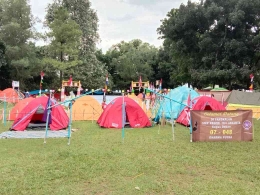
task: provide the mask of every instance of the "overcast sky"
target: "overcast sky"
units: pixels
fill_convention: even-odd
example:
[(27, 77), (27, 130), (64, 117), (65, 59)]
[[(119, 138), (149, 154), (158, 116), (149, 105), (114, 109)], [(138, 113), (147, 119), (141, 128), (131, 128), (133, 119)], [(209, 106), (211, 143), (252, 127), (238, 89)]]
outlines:
[[(158, 47), (162, 44), (162, 40), (158, 40), (157, 28), (162, 24), (160, 20), (164, 19), (168, 11), (169, 11), (173, 8), (178, 8), (182, 3), (186, 4), (188, 0), (91, 0), (93, 10), (96, 10), (99, 20), (99, 33), (101, 40), (98, 44), (98, 48), (101, 48), (104, 52), (108, 49), (114, 44), (118, 43), (123, 40), (125, 41), (129, 41), (133, 39), (140, 39), (145, 42), (147, 42)], [(47, 5), (53, 1), (51, 0), (30, 0), (33, 15), (39, 19), (44, 20)], [(44, 32), (45, 30), (41, 24), (37, 24), (36, 27), (37, 31)], [(38, 44), (44, 44), (44, 42), (38, 42)]]

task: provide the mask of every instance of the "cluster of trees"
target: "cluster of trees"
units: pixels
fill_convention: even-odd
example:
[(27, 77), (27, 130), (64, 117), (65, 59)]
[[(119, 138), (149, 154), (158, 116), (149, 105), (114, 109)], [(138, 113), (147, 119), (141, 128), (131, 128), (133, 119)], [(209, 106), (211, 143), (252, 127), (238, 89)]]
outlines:
[[(69, 75), (73, 75), (73, 80), (80, 80), (86, 86), (93, 88), (100, 87), (104, 82), (107, 71), (105, 65), (98, 60), (95, 54), (96, 48), (96, 43), (99, 38), (97, 33), (98, 27), (98, 19), (96, 13), (91, 8), (91, 3), (87, 0), (56, 0), (48, 6), (46, 17), (44, 23), (47, 30), (47, 34), (40, 34), (34, 29), (34, 25), (37, 20), (32, 16), (30, 6), (28, 0), (2, 0), (0, 3), (0, 88), (3, 89), (11, 86), (11, 81), (14, 80), (20, 81), (21, 88), (25, 90), (30, 90), (39, 88), (40, 80), (40, 72), (44, 70), (45, 74), (43, 88), (60, 88), (62, 79), (68, 80)], [(44, 46), (35, 46), (35, 40), (43, 39), (50, 43)]]
[(163, 78), (163, 87), (175, 87), (184, 83), (188, 83), (197, 88), (201, 88), (217, 84), (230, 89), (241, 87), (247, 90), (251, 82), (249, 76), (252, 72), (255, 76), (255, 87), (258, 87), (260, 81), (258, 77), (260, 69), (260, 37), (259, 33), (260, 17), (260, 0), (201, 0), (200, 4), (188, 1), (187, 5), (182, 4), (179, 8), (171, 10), (158, 29), (159, 36), (164, 40), (163, 47), (157, 49), (147, 44), (137, 40), (127, 43), (123, 42), (114, 46), (103, 56), (98, 52), (98, 59), (107, 65), (108, 70), (116, 82), (120, 87), (126, 87), (131, 79), (137, 80), (139, 74), (151, 81), (157, 80)]
[[(24, 90), (37, 89), (40, 81), (39, 73), (42, 69), (45, 73), (45, 87), (52, 88), (59, 88), (63, 79), (68, 79), (69, 75), (73, 75), (73, 80), (80, 80), (85, 88), (96, 88), (103, 87), (106, 75), (109, 75), (110, 87), (117, 89), (129, 89), (131, 81), (138, 81), (139, 76), (143, 76), (141, 80), (155, 82), (163, 77), (163, 87), (172, 88), (187, 82), (197, 88), (218, 84), (231, 89), (235, 85), (240, 85), (247, 89), (250, 83), (249, 74), (254, 73), (256, 87), (260, 81), (258, 77), (260, 69), (260, 11), (260, 0), (206, 0), (196, 4), (188, 1), (186, 5), (182, 4), (179, 8), (170, 10), (158, 30), (158, 35), (164, 40), (163, 47), (157, 48), (136, 38), (128, 43), (123, 41), (114, 45), (105, 53), (96, 49), (96, 43), (99, 39), (98, 32), (98, 19), (96, 13), (92, 10), (89, 0), (56, 0), (48, 6), (45, 24), (49, 32), (43, 35), (36, 32), (33, 26), (36, 21), (33, 17), (27, 0), (1, 0), (0, 5), (0, 88), (10, 87), (11, 80), (19, 80)], [(49, 44), (45, 46), (35, 46), (32, 40), (42, 38), (48, 40)]]

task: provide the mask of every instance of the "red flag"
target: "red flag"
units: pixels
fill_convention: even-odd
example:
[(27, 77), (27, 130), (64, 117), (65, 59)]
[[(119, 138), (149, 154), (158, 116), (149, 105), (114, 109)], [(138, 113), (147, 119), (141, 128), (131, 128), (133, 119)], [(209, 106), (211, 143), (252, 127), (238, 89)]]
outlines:
[(40, 89), (41, 89), (43, 81), (44, 73), (42, 70), (40, 74), (41, 78), (40, 85)]
[(73, 85), (72, 76), (71, 74), (68, 82), (68, 85), (71, 86)]
[(250, 74), (251, 84), (253, 82), (254, 76), (253, 74)]
[(41, 75), (41, 80), (43, 80), (44, 74), (43, 70), (42, 72), (41, 70), (40, 77)]

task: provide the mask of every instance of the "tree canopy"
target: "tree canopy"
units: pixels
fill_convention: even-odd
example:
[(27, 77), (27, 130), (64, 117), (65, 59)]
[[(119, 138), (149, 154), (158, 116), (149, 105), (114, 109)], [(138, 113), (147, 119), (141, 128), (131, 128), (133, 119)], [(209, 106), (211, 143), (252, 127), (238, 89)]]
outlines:
[[(173, 88), (183, 84), (188, 83), (197, 88), (201, 88), (216, 84), (232, 89), (232, 85), (240, 85), (247, 89), (250, 83), (249, 75), (252, 73), (256, 75), (260, 75), (260, 12), (260, 0), (201, 0), (198, 4), (190, 1), (170, 10), (162, 21), (160, 26), (157, 30), (159, 38), (163, 39), (163, 47), (157, 48), (150, 44), (138, 39), (133, 39), (127, 42), (123, 40), (111, 46), (109, 50), (104, 53), (96, 48), (97, 41), (99, 41), (98, 28), (98, 18), (96, 12), (92, 9), (90, 0), (55, 0), (48, 6), (44, 23), (48, 30), (46, 34), (41, 36), (48, 40), (48, 44), (37, 47), (33, 41), (38, 33), (33, 27), (36, 20), (32, 15), (28, 0), (1, 0), (0, 5), (0, 89), (11, 87), (11, 80), (19, 80), (24, 90), (32, 90), (39, 87), (40, 79), (40, 71), (44, 71), (46, 79), (43, 88), (61, 88), (61, 80), (67, 80), (71, 74), (74, 80), (80, 80), (84, 88), (90, 89), (104, 87), (105, 79), (108, 74), (111, 89), (129, 89), (131, 81), (137, 81), (141, 75), (143, 81), (154, 82), (163, 78), (163, 88)], [(260, 87), (260, 78), (255, 77), (256, 88)]]
[(113, 79), (114, 85), (116, 88), (129, 89), (131, 80), (136, 82), (139, 80), (139, 76), (141, 76), (143, 81), (152, 81), (154, 75), (153, 64), (157, 62), (156, 60), (157, 58), (158, 49), (148, 43), (144, 43), (140, 40), (136, 39), (129, 42), (125, 42), (123, 41), (113, 46), (106, 52), (105, 57), (99, 54), (98, 57), (99, 60), (106, 64), (109, 72)]
[(61, 7), (57, 7), (54, 11), (54, 20), (48, 22), (47, 24), (51, 31), (47, 35), (51, 42), (47, 49), (50, 57), (46, 58), (45, 61), (48, 64), (52, 65), (54, 69), (60, 70), (59, 74), (60, 78), (60, 85), (62, 82), (63, 76), (63, 72), (70, 68), (80, 64), (81, 63), (78, 59), (79, 52), (80, 38), (82, 34), (79, 25), (75, 21), (71, 19), (68, 12), (65, 8)]
[[(75, 53), (74, 57), (78, 59), (78, 63), (74, 63), (74, 65), (64, 71), (64, 77), (69, 77), (69, 75), (73, 75), (73, 80), (80, 80), (83, 86), (89, 88), (98, 88), (103, 86), (107, 72), (106, 68), (101, 62), (97, 60), (95, 53), (96, 49), (96, 42), (98, 41), (99, 37), (97, 32), (98, 28), (98, 19), (96, 14), (92, 8), (89, 0), (56, 0), (51, 4), (49, 5), (47, 13), (46, 18), (47, 23), (51, 23), (56, 20), (55, 11), (59, 8), (66, 9), (70, 17), (78, 26), (81, 32), (79, 40), (79, 45), (77, 49), (74, 49), (74, 51), (78, 50), (77, 57)], [(54, 27), (60, 30), (61, 26), (52, 25), (57, 27)], [(73, 33), (71, 30), (71, 36)]]
[(201, 86), (209, 83), (222, 85), (227, 84), (231, 85), (232, 82), (244, 82), (249, 78), (249, 73), (257, 70), (259, 61), (257, 49), (258, 48), (259, 26), (259, 9), (260, 4), (259, 0), (207, 0), (199, 4), (190, 2), (186, 5), (182, 5), (177, 9), (173, 9), (167, 14), (167, 18), (163, 20), (162, 24), (158, 30), (164, 40), (164, 47), (170, 50), (172, 57), (178, 65), (178, 74), (183, 75), (184, 78), (195, 86)]

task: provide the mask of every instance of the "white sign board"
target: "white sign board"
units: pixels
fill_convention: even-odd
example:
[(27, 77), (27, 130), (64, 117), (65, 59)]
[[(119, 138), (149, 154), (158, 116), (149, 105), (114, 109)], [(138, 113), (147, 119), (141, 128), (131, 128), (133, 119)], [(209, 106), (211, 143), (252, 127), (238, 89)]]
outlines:
[(12, 86), (13, 88), (18, 87), (19, 89), (19, 81), (12, 81)]

